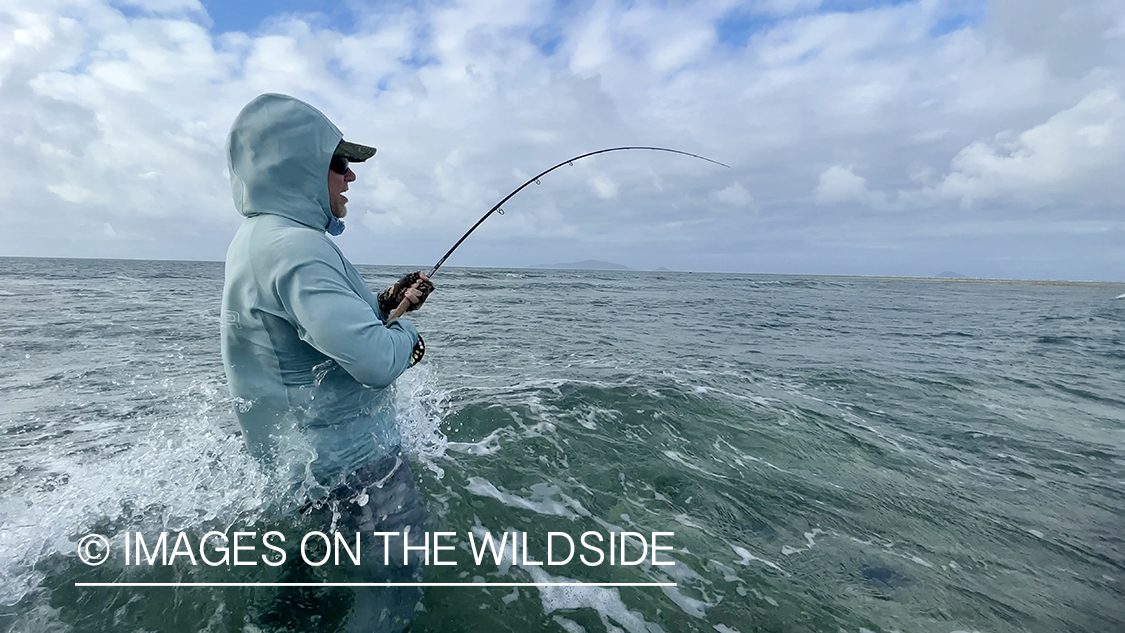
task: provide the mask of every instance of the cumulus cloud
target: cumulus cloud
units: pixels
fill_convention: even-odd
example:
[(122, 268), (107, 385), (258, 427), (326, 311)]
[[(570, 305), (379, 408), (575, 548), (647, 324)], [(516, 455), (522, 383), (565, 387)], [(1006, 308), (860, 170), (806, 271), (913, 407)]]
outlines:
[(818, 184), (814, 191), (815, 200), (818, 205), (830, 205), (851, 203), (870, 204), (883, 204), (883, 194), (869, 191), (866, 179), (854, 173), (852, 168), (839, 165), (834, 165), (821, 173)]
[(712, 198), (717, 201), (725, 204), (737, 207), (744, 207), (752, 205), (754, 201), (753, 197), (745, 187), (740, 183), (736, 182), (724, 188), (713, 193)]
[(990, 142), (976, 142), (961, 150), (952, 160), (949, 173), (935, 187), (925, 190), (929, 195), (956, 200), (966, 207), (979, 200), (1005, 197), (1021, 201), (1030, 206), (1041, 206), (1065, 198), (1113, 204), (1113, 199), (1107, 199), (1099, 183), (1119, 180), (1121, 168), (1125, 163), (1125, 102), (1113, 89), (1100, 89), (1092, 92), (1075, 105), (1051, 117), (1045, 122), (1018, 134), (1000, 133)]

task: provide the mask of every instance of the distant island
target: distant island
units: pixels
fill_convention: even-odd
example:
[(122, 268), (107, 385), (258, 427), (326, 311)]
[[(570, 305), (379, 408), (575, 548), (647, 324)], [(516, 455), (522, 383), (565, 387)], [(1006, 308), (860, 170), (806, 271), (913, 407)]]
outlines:
[(937, 278), (952, 279), (966, 279), (969, 278), (965, 275), (957, 272), (949, 271), (944, 271), (936, 276)]
[(577, 262), (550, 264), (543, 264), (531, 266), (531, 268), (565, 269), (588, 270), (634, 270), (624, 265), (598, 260), (584, 260)]

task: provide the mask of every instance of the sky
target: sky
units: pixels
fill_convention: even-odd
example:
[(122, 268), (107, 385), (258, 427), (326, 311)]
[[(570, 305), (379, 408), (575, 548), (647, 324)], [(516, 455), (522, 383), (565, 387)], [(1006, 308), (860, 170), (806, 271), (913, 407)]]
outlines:
[(345, 234), (335, 239), (354, 263), (430, 266), (490, 207), (536, 172), (578, 154), (619, 145), (656, 145), (697, 153), (730, 165), (729, 169), (669, 153), (621, 152), (589, 158), (558, 170), (514, 198), (460, 247), (447, 265), (517, 267), (600, 258), (635, 268), (758, 273), (933, 276), (949, 270), (977, 278), (1125, 281), (1125, 0), (787, 0), (678, 2), (603, 0), (360, 1), (6, 0), (0, 8), (0, 256), (30, 256), (221, 260), (241, 220), (231, 201), (224, 145), (232, 120), (246, 103), (263, 92), (289, 93), (318, 107), (343, 130), (346, 139), (379, 147), (377, 157), (355, 168)]

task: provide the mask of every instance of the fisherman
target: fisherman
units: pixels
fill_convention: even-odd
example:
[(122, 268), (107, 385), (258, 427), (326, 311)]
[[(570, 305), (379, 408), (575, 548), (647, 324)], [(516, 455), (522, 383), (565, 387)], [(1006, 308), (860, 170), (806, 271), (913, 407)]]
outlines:
[[(324, 532), (337, 531), (352, 539), (357, 531), (369, 540), (371, 532), (423, 532), (424, 512), (396, 423), (390, 385), (424, 354), (424, 344), (412, 322), (392, 316), (421, 306), (432, 287), (424, 273), (410, 274), (376, 297), (329, 236), (343, 232), (348, 185), (357, 178), (349, 164), (368, 160), (376, 148), (343, 141), (341, 131), (313, 106), (286, 95), (263, 94), (246, 105), (234, 122), (226, 145), (234, 204), (245, 217), (228, 250), (222, 304), (221, 344), (224, 367), (247, 449), (287, 486), (289, 505)], [(346, 630), (396, 631), (406, 627), (420, 593), (415, 589), (355, 590)], [(418, 567), (401, 561), (402, 543), (391, 543), (392, 559), (398, 559), (396, 580), (412, 580)], [(364, 548), (364, 560), (377, 560), (379, 574), (384, 572), (382, 549)], [(354, 582), (394, 580), (367, 575)]]

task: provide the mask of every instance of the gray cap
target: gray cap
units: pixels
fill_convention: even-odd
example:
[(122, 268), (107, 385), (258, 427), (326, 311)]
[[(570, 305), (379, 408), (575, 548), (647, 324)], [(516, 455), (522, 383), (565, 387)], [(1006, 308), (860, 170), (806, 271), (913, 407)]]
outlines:
[(351, 162), (363, 162), (372, 157), (376, 154), (376, 148), (368, 146), (341, 140), (334, 152), (334, 155), (341, 156)]

